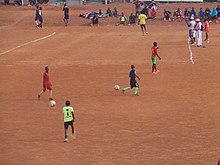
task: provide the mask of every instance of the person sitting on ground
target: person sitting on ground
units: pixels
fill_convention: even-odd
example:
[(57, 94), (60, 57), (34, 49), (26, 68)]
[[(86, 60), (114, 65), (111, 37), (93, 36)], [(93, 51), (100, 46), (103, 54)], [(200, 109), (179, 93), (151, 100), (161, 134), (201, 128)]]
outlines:
[(119, 19), (120, 19), (120, 20), (119, 24), (115, 24), (117, 25), (121, 25), (120, 24), (126, 25), (126, 17), (123, 12), (122, 13)]
[(216, 9), (217, 8), (212, 8), (214, 9), (210, 12), (211, 20), (218, 22), (217, 18), (218, 12)]
[(128, 25), (133, 24), (137, 23), (136, 22), (136, 18), (134, 14), (132, 12), (130, 16), (129, 15), (129, 20)]
[(193, 6), (190, 12), (190, 18), (192, 16), (196, 17), (196, 12), (194, 8)]
[(216, 9), (218, 11), (217, 18), (218, 16), (218, 21), (220, 21), (220, 5), (218, 5)]
[(147, 18), (150, 19), (155, 19), (156, 18), (156, 14), (157, 14), (155, 9), (153, 8), (151, 11), (151, 16)]
[(106, 12), (106, 15), (112, 17), (112, 12), (109, 6)]
[(202, 8), (200, 8), (200, 11), (198, 15), (199, 15), (200, 20), (203, 20), (204, 18), (204, 12)]
[(91, 26), (98, 25), (99, 27), (99, 20), (98, 15), (99, 14), (95, 13), (91, 20)]
[(102, 14), (102, 10), (100, 8), (98, 14), (100, 17)]
[(164, 21), (169, 20), (167, 21), (171, 21), (171, 18), (170, 17), (172, 13), (171, 12), (166, 10), (165, 8), (164, 11)]
[(211, 12), (209, 8), (207, 7), (205, 10), (204, 15), (204, 19), (208, 20), (208, 22), (211, 18), (210, 13)]
[(188, 20), (190, 17), (190, 11), (187, 10), (189, 9), (185, 8), (184, 12), (183, 19)]
[(115, 6), (113, 13), (113, 16), (116, 17), (118, 16), (118, 12)]
[(176, 12), (175, 10), (176, 16), (175, 14), (176, 18), (176, 20), (177, 18), (180, 22), (182, 18), (182, 10), (181, 12), (180, 8), (177, 8)]

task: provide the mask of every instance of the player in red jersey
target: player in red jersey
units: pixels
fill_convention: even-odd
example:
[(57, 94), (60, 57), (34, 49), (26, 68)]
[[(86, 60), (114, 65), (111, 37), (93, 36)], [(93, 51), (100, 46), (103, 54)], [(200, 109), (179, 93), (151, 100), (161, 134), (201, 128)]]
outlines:
[(50, 96), (49, 100), (53, 100), (52, 97), (52, 85), (49, 79), (49, 69), (47, 65), (45, 68), (45, 71), (43, 75), (43, 89), (38, 95), (38, 99), (40, 99), (40, 96), (45, 92), (47, 91), (45, 90), (49, 90), (50, 94)]
[(162, 58), (158, 55), (157, 50), (160, 48), (158, 47), (157, 46), (157, 42), (153, 42), (153, 47), (151, 49), (152, 55), (151, 60), (152, 58), (152, 73), (155, 74), (159, 72), (159, 70), (157, 70), (156, 65), (156, 55), (159, 59), (160, 61), (161, 59)]

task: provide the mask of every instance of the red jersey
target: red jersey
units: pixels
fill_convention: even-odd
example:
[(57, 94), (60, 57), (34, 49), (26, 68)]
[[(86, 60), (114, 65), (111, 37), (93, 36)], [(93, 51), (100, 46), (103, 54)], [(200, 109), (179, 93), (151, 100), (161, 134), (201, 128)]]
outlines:
[(49, 73), (48, 72), (44, 72), (43, 76), (44, 78), (43, 87), (47, 89), (51, 89), (52, 85), (49, 79)]
[(159, 48), (158, 47), (154, 47), (154, 45), (151, 49), (152, 55), (152, 57), (156, 57), (157, 51)]
[(209, 32), (209, 22), (207, 21), (205, 21), (205, 27), (204, 31), (207, 32)]

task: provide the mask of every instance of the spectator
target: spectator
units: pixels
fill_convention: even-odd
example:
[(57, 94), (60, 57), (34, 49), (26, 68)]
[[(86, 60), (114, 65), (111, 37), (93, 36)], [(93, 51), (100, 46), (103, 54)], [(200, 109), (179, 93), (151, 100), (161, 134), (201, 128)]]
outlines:
[(126, 17), (122, 11), (121, 17), (120, 15), (120, 20), (119, 24), (115, 24), (117, 25), (121, 25), (120, 24), (126, 25)]
[(153, 8), (151, 11), (151, 17), (150, 15), (149, 19), (155, 19), (156, 17), (156, 10)]
[(137, 23), (136, 22), (136, 18), (133, 14), (132, 12), (130, 16), (129, 15), (129, 20), (128, 25), (133, 24)]
[(112, 17), (112, 12), (109, 6), (106, 12), (106, 15)]
[(113, 13), (113, 16), (116, 17), (118, 16), (118, 12), (115, 6)]
[(189, 19), (190, 15), (190, 10), (189, 12), (187, 8), (185, 8), (183, 18), (185, 19)]
[(94, 15), (91, 20), (91, 26), (98, 25), (99, 27), (99, 23), (98, 14), (96, 13), (94, 13)]
[(135, 6), (135, 12), (136, 10), (135, 15), (137, 17), (141, 14), (141, 10), (140, 5), (141, 7), (141, 2), (138, 0), (132, 4), (136, 5)]
[(167, 21), (171, 21), (171, 18), (170, 17), (172, 13), (171, 12), (166, 10), (165, 8), (164, 11), (164, 21), (169, 20)]
[(190, 18), (192, 16), (196, 17), (196, 12), (194, 8), (193, 6), (190, 12)]
[(204, 15), (204, 19), (208, 20), (208, 22), (211, 18), (210, 17), (210, 12), (211, 12), (209, 8), (207, 7), (205, 10)]
[(215, 21), (214, 20), (217, 22), (218, 22), (217, 18), (218, 12), (216, 9), (217, 8), (212, 8), (214, 9), (210, 12), (211, 20)]
[(199, 15), (200, 20), (204, 19), (204, 12), (202, 8), (200, 8)]

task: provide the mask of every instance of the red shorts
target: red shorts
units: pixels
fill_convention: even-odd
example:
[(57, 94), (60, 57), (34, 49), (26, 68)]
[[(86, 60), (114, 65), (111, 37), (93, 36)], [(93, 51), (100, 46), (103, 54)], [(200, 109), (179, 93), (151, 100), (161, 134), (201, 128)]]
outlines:
[(46, 82), (43, 86), (44, 89), (52, 90), (52, 84), (50, 82)]

